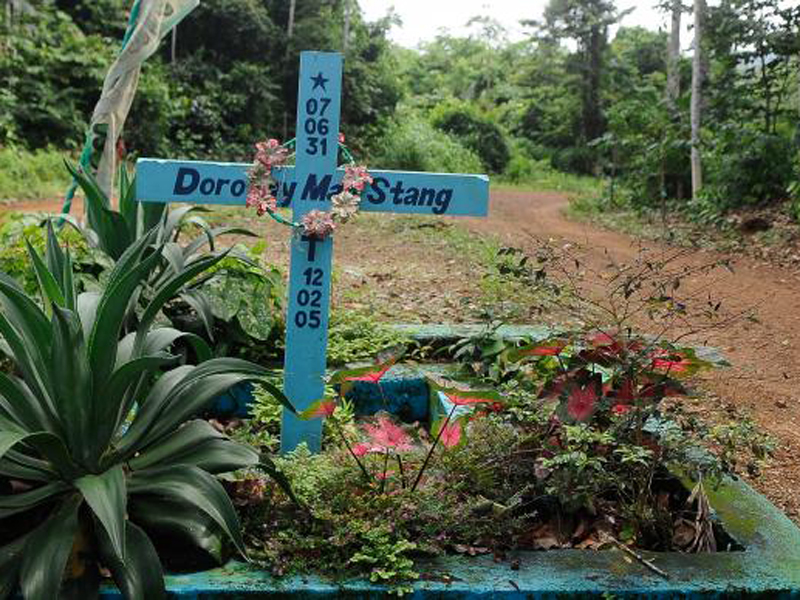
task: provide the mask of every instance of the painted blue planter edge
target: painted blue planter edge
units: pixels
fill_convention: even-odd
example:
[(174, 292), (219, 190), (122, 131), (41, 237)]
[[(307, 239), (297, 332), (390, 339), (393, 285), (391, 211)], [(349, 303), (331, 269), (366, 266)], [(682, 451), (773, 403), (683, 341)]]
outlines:
[[(764, 497), (741, 480), (727, 482), (717, 490), (708, 490), (711, 501), (728, 532), (745, 547), (745, 551), (708, 554), (642, 553), (669, 574), (669, 579), (662, 578), (635, 562), (627, 562), (620, 551), (563, 550), (512, 554), (503, 562), (495, 563), (491, 557), (451, 557), (422, 561), (417, 565), (423, 579), (415, 584), (413, 598), (471, 599), (476, 598), (582, 598), (610, 593), (616, 596), (658, 598), (684, 597), (725, 598), (735, 597), (800, 598), (800, 530)], [(289, 598), (379, 598), (391, 589), (362, 580), (331, 582), (314, 575), (274, 578), (268, 573), (238, 562), (232, 562), (222, 568), (194, 574), (168, 575), (167, 582), (171, 597), (191, 599), (276, 597)], [(101, 596), (107, 600), (120, 598), (116, 591), (107, 588)], [(510, 567), (518, 559), (519, 569)]]

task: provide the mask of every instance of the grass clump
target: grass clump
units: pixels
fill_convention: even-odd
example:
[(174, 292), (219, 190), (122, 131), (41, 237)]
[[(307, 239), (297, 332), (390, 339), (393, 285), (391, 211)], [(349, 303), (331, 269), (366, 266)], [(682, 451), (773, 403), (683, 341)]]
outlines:
[(64, 193), (70, 181), (70, 176), (64, 166), (65, 152), (52, 149), (46, 149), (31, 151), (14, 146), (0, 147), (0, 201), (12, 201), (59, 197)]

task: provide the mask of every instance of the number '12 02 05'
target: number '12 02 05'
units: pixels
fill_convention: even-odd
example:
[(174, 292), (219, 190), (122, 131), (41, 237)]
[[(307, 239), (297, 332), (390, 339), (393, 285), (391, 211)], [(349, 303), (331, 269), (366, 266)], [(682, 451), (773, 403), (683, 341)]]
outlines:
[(302, 308), (296, 312), (294, 319), (295, 325), (299, 328), (308, 327), (312, 329), (320, 328), (321, 322), (321, 312), (322, 290), (312, 288), (321, 287), (324, 274), (323, 270), (318, 268), (309, 267), (303, 271), (304, 284), (312, 289), (301, 288), (298, 292), (296, 298), (298, 306)]

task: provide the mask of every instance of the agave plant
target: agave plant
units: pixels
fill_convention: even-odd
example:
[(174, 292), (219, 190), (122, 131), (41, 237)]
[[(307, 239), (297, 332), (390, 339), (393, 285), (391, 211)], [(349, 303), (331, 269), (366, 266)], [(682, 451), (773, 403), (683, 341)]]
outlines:
[[(103, 291), (76, 294), (69, 251), (60, 248), (50, 227), (44, 259), (30, 247), (30, 256), (41, 286), (43, 301), (40, 306), (7, 277), (0, 276), (0, 349), (15, 362), (15, 375), (0, 374), (0, 481), (11, 485), (0, 486), (0, 592), (5, 599), (19, 586), (25, 600), (52, 600), (71, 582), (85, 593), (98, 585), (99, 564), (109, 570), (125, 598), (164, 598), (165, 592), (161, 564), (150, 535), (157, 533), (192, 542), (217, 557), (224, 538), (244, 555), (244, 547), (235, 510), (215, 474), (259, 464), (256, 451), (228, 439), (202, 420), (190, 420), (219, 394), (242, 381), (258, 381), (288, 407), (285, 396), (263, 379), (267, 372), (260, 366), (237, 359), (215, 358), (196, 365), (178, 365), (169, 348), (177, 339), (193, 335), (153, 324), (164, 302), (188, 281), (214, 265), (222, 256), (206, 256), (161, 283), (142, 307), (136, 330), (124, 335), (123, 320), (164, 255), (165, 244), (154, 244), (155, 230), (141, 237), (120, 255)], [(191, 339), (202, 356), (209, 353), (202, 340)]]

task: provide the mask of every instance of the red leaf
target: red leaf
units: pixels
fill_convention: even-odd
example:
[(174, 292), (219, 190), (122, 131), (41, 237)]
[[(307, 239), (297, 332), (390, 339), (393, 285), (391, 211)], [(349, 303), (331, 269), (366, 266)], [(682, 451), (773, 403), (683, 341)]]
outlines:
[(627, 404), (617, 404), (612, 407), (612, 412), (616, 415), (620, 416), (625, 414), (630, 411), (633, 407)]
[(570, 394), (567, 405), (567, 412), (570, 417), (578, 421), (584, 421), (590, 417), (593, 411), (598, 398), (596, 389), (593, 385), (585, 388), (576, 387)]
[(597, 333), (588, 340), (592, 345), (596, 347), (607, 346), (619, 346), (618, 342), (612, 335), (605, 333)]
[(457, 447), (460, 442), (462, 437), (462, 427), (459, 421), (451, 421), (444, 424), (440, 434), (440, 439), (443, 445), (447, 448)]
[(358, 443), (353, 446), (352, 449), (353, 454), (357, 457), (362, 457), (370, 453), (382, 452), (382, 449), (370, 445), (365, 443)]
[(377, 384), (393, 365), (389, 364), (379, 370), (374, 371), (358, 376), (351, 376), (343, 378), (346, 381), (360, 381), (372, 383)]
[(496, 398), (468, 397), (452, 393), (444, 393), (448, 400), (457, 406), (463, 406), (477, 404), (493, 404), (498, 402)]
[(677, 357), (678, 359), (673, 361), (674, 355), (669, 358), (657, 358), (653, 359), (652, 367), (656, 370), (661, 370), (669, 372), (675, 372), (679, 373), (684, 372), (693, 364), (691, 360), (684, 357)]
[(409, 450), (413, 448), (410, 436), (400, 427), (394, 424), (389, 418), (383, 416), (378, 418), (376, 424), (366, 424), (364, 427), (374, 446), (384, 450), (392, 448), (399, 451), (405, 450)]
[(624, 380), (619, 388), (615, 393), (614, 396), (619, 402), (632, 402), (635, 398), (636, 387), (634, 384), (633, 380), (628, 378)]
[(325, 418), (330, 417), (334, 414), (336, 407), (335, 401), (331, 400), (321, 400), (314, 403), (298, 416), (303, 420), (308, 420), (316, 418)]
[(513, 360), (517, 360), (522, 357), (527, 356), (558, 356), (568, 344), (562, 340), (548, 340), (525, 347), (521, 348), (517, 351), (512, 353)]

